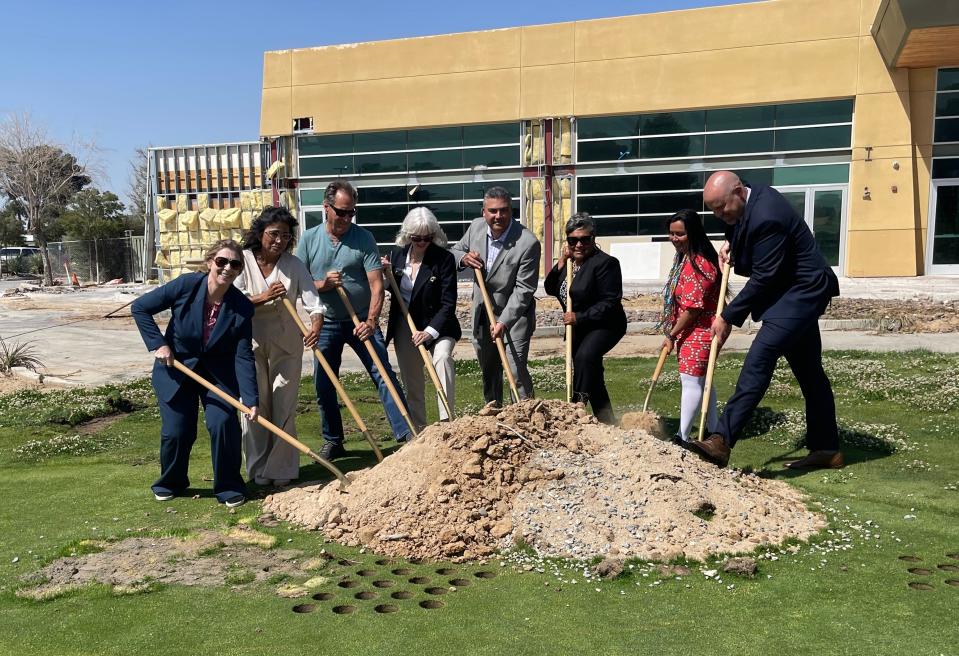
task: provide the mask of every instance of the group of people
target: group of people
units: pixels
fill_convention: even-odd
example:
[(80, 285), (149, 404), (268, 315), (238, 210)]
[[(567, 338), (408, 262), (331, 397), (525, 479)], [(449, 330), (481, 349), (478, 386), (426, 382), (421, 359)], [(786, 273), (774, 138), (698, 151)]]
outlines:
[[(485, 190), (482, 213), (452, 246), (431, 210), (417, 206), (405, 217), (390, 255), (382, 258), (372, 233), (353, 222), (358, 196), (351, 183), (337, 179), (324, 190), (324, 223), (306, 231), (293, 252), (298, 223), (286, 209), (268, 207), (253, 223), (242, 244), (220, 240), (206, 252), (207, 273), (184, 274), (135, 301), (132, 312), (148, 349), (156, 352), (153, 379), (161, 414), (160, 476), (152, 487), (156, 500), (168, 500), (188, 489), (188, 459), (196, 434), (199, 402), (211, 437), (215, 498), (231, 507), (245, 502), (246, 488), (239, 469), (245, 452), (247, 477), (260, 485), (285, 486), (299, 476), (299, 452), (256, 423), (260, 414), (293, 435), (303, 347), (318, 349), (338, 376), (344, 346), (351, 346), (376, 386), (396, 441), (405, 442), (427, 424), (422, 347), (427, 349), (449, 407), (455, 406), (454, 346), (463, 333), (456, 315), (457, 271), (474, 269), (471, 338), (482, 373), (484, 401), (502, 404), (504, 366), (497, 343), (500, 339), (521, 400), (535, 396), (527, 359), (534, 328), (541, 253), (540, 240), (512, 217), (512, 197), (498, 185)], [(663, 349), (676, 350), (682, 385), (680, 424), (675, 440), (708, 461), (723, 467), (748, 417), (766, 391), (778, 357), (786, 356), (807, 400), (810, 455), (788, 467), (842, 467), (832, 393), (823, 370), (817, 320), (839, 287), (805, 224), (775, 189), (744, 184), (733, 172), (721, 171), (709, 177), (703, 203), (728, 225), (725, 243), (718, 253), (707, 238), (699, 212), (686, 209), (669, 218), (666, 228), (677, 253), (663, 292)], [(597, 247), (597, 224), (587, 213), (577, 213), (565, 224), (566, 244), (544, 281), (545, 291), (560, 300), (563, 324), (573, 327), (573, 400), (588, 403), (601, 423), (616, 422), (604, 378), (603, 358), (626, 334), (620, 262)], [(740, 325), (750, 313), (763, 324), (748, 354), (734, 394), (719, 418), (713, 391), (706, 421), (710, 436), (702, 442), (690, 441), (691, 428), (701, 402), (711, 341), (724, 342), (732, 325)], [(345, 455), (343, 425), (334, 384), (315, 360), (313, 377), (324, 441), (320, 455), (330, 461)], [(720, 315), (716, 314), (721, 266), (731, 260), (748, 282)], [(227, 404), (171, 366), (175, 358), (250, 409), (241, 419)], [(401, 296), (392, 298), (385, 337), (380, 328), (387, 268)], [(300, 301), (312, 320), (303, 335), (283, 301)], [(403, 386), (389, 364), (387, 345), (393, 341)], [(152, 316), (165, 310), (172, 312), (164, 335)], [(480, 277), (491, 302), (493, 319), (488, 319)], [(381, 372), (367, 349), (368, 343), (384, 365)], [(438, 392), (439, 417), (449, 418)], [(572, 283), (567, 286), (567, 267), (572, 267)]]

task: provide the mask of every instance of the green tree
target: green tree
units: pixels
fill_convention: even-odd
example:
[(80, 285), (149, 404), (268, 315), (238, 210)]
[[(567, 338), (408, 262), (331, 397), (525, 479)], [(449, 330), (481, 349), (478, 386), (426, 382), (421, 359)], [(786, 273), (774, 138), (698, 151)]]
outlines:
[(0, 246), (16, 246), (23, 245), (24, 241), (23, 238), (24, 228), (22, 208), (17, 204), (9, 201), (4, 208), (0, 211)]
[(129, 227), (124, 205), (113, 192), (102, 192), (92, 187), (75, 193), (60, 216), (59, 222), (66, 238), (84, 240), (112, 238), (122, 236)]

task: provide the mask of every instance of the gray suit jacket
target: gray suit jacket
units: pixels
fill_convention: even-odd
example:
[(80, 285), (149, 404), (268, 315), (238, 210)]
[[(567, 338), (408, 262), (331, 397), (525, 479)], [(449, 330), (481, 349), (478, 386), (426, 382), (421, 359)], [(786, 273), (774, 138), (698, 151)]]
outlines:
[[(529, 338), (535, 328), (535, 293), (538, 284), (541, 246), (537, 238), (514, 218), (502, 249), (489, 271), (484, 271), (486, 283), (497, 320), (503, 323), (513, 336)], [(487, 251), (487, 222), (481, 217), (474, 220), (461, 240), (450, 248), (459, 267), (466, 252), (476, 251), (485, 262)], [(479, 338), (481, 319), (485, 313), (482, 296), (478, 284), (474, 282), (472, 304), (473, 336)]]

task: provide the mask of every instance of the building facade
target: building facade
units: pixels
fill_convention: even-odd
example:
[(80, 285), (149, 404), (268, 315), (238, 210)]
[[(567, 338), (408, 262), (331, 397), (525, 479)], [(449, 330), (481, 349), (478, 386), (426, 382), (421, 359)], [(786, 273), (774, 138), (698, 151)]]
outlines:
[(547, 262), (557, 254), (565, 221), (573, 211), (588, 211), (596, 218), (602, 247), (622, 261), (626, 279), (659, 279), (669, 267), (673, 251), (665, 239), (665, 218), (683, 207), (702, 211), (709, 232), (718, 235), (722, 228), (702, 206), (702, 187), (711, 170), (734, 169), (750, 182), (771, 184), (783, 192), (809, 224), (825, 257), (840, 273), (853, 277), (959, 273), (959, 3), (921, 0), (774, 0), (739, 5), (449, 35), (265, 53), (260, 134), (269, 145), (275, 198), (297, 209), (306, 228), (320, 222), (323, 187), (335, 177), (348, 178), (359, 188), (357, 223), (371, 229), (382, 247), (391, 243), (406, 212), (415, 205), (429, 205), (454, 240), (480, 212), (483, 190), (494, 183), (508, 187), (516, 197), (516, 214), (542, 239)]

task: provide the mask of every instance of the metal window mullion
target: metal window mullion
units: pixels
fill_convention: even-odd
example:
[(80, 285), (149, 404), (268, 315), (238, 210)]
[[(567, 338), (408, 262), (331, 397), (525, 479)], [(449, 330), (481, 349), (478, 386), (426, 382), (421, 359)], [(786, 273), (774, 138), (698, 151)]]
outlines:
[(711, 131), (707, 130), (678, 133), (654, 134), (645, 134), (639, 133), (632, 135), (627, 135), (607, 137), (577, 138), (578, 143), (583, 143), (620, 140), (627, 139), (654, 139), (725, 134), (733, 134), (801, 129), (814, 129), (818, 128), (852, 126), (852, 121), (817, 124), (809, 124), (790, 126), (774, 126), (759, 128), (747, 128), (731, 130), (721, 130)]

